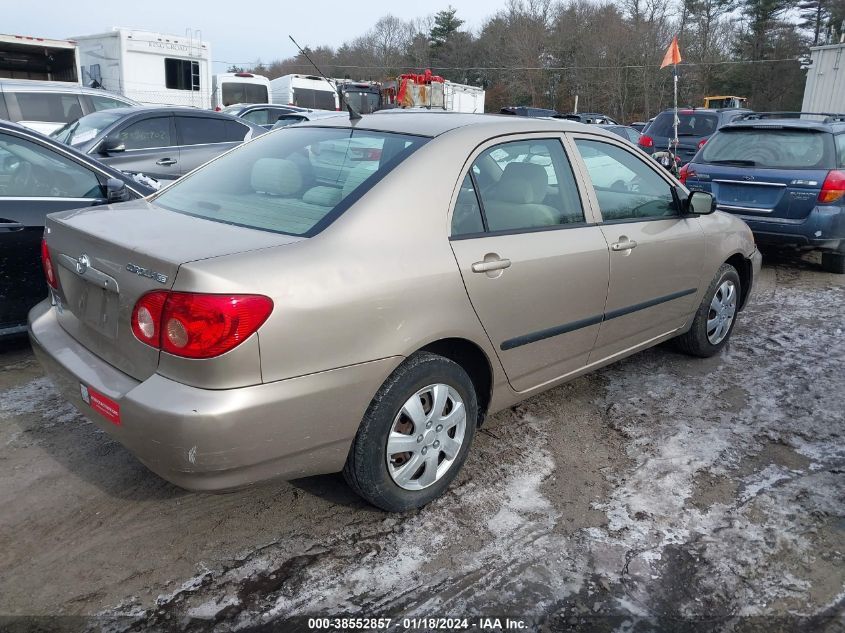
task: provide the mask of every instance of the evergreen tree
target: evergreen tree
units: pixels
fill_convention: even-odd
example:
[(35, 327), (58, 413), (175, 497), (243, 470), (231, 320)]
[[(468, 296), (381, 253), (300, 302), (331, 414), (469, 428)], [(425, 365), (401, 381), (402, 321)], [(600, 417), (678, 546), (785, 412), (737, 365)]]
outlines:
[(439, 11), (434, 18), (434, 24), (431, 29), (429, 35), (429, 39), (431, 46), (437, 48), (442, 46), (451, 39), (454, 34), (458, 32), (459, 28), (464, 24), (464, 21), (456, 16), (457, 10), (449, 6), (447, 9)]

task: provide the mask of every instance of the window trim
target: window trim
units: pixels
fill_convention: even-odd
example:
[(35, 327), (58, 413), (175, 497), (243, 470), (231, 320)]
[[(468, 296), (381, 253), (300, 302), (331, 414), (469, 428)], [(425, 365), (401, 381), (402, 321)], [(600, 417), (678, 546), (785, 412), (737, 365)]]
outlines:
[[(624, 139), (617, 140), (602, 135), (579, 132), (573, 133), (567, 133), (574, 150), (577, 154), (576, 160), (582, 175), (583, 183), (589, 189), (590, 204), (594, 206), (594, 214), (597, 219), (596, 224), (603, 225), (627, 224), (663, 220), (680, 220), (698, 216), (683, 212), (678, 195), (678, 189), (690, 193), (680, 182), (673, 181), (667, 171), (659, 166), (651, 157), (635, 147), (626, 147)], [(576, 141), (579, 139), (604, 143), (612, 145), (630, 154), (645, 164), (647, 168), (660, 177), (667, 185), (674, 201), (676, 214), (669, 216), (649, 216), (638, 218), (624, 218), (604, 220), (596, 193), (585, 162), (577, 148)], [(650, 165), (649, 161), (653, 162), (654, 166)]]
[[(449, 241), (481, 238), (580, 228), (598, 225), (601, 217), (596, 215), (589, 196), (593, 191), (586, 189), (583, 177), (579, 178), (580, 166), (580, 155), (574, 155), (575, 148), (570, 144), (565, 132), (524, 132), (500, 134), (486, 139), (476, 145), (470, 152), (461, 169), (453, 190), (446, 221), (446, 234)], [(471, 175), (477, 201), (481, 209), (483, 224), (487, 228), (487, 221), (475, 176), (472, 172), (472, 166), (483, 152), (498, 145), (511, 142), (518, 142), (523, 140), (557, 140), (561, 145), (565, 157), (569, 162), (584, 217), (583, 222), (497, 231), (457, 235), (452, 235), (452, 221), (461, 185), (468, 171)]]

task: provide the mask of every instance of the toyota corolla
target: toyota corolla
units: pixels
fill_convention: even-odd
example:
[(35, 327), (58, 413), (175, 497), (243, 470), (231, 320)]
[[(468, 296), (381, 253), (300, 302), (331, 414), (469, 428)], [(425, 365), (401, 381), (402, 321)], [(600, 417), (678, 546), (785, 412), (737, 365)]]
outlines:
[(161, 477), (188, 489), (211, 490), (239, 487), (272, 477), (291, 478), (342, 471), (352, 488), (375, 505), (394, 512), (421, 506), (443, 493), (462, 466), (485, 416), (582, 374), (669, 339), (694, 356), (716, 355), (727, 343), (761, 264), (752, 236), (743, 221), (715, 210), (710, 193), (691, 193), (631, 144), (594, 126), (530, 118), (434, 113), (373, 114), (356, 120), (337, 117), (281, 129), (244, 144), (145, 200), (52, 214), (47, 220), (42, 255), (50, 296), (31, 311), (29, 330), (35, 352), (68, 399)]

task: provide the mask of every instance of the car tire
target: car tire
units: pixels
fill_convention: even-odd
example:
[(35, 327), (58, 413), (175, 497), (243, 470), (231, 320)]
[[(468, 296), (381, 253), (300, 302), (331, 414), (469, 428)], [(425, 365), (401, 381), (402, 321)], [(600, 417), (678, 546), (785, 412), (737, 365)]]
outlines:
[(845, 253), (837, 253), (826, 252), (822, 253), (821, 264), (823, 270), (827, 272), (838, 274), (845, 274)]
[[(392, 512), (402, 512), (422, 507), (444, 493), (463, 465), (476, 431), (478, 416), (477, 398), (471, 379), (460, 365), (444, 357), (426, 352), (418, 352), (406, 359), (389, 377), (377, 392), (365, 414), (350, 450), (343, 472), (345, 480), (356, 493), (377, 507)], [(406, 447), (413, 450), (399, 452), (393, 449)], [(461, 426), (461, 409), (464, 413), (464, 422)]]
[(727, 344), (736, 322), (741, 294), (741, 283), (738, 273), (734, 267), (727, 263), (722, 265), (705, 293), (695, 314), (691, 328), (685, 333), (675, 339), (677, 347), (685, 353), (703, 358), (715, 355)]

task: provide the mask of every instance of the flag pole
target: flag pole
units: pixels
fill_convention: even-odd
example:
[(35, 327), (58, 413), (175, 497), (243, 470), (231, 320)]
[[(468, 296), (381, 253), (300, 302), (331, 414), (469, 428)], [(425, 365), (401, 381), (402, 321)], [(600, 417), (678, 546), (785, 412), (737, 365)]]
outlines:
[(674, 99), (674, 110), (673, 129), (674, 135), (673, 139), (674, 147), (673, 154), (676, 154), (679, 142), (678, 135), (678, 125), (679, 121), (678, 116), (678, 84), (677, 65), (676, 62), (673, 66)]

